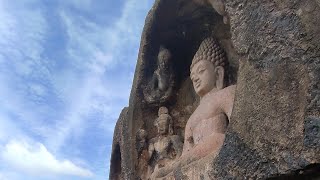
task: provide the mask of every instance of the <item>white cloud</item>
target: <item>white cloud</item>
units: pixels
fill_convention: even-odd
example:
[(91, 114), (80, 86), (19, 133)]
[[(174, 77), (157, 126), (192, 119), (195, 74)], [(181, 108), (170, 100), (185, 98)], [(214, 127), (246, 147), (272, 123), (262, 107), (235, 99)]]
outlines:
[[(43, 51), (43, 42), (46, 35), (47, 27), (47, 23), (40, 8), (36, 7), (32, 9), (25, 8), (27, 9), (14, 9), (8, 5), (9, 3), (6, 1), (0, 1), (0, 34), (1, 38), (0, 43), (1, 53), (3, 58), (5, 57), (7, 58), (3, 60), (10, 60), (14, 67), (14, 71), (19, 75), (30, 75), (32, 67), (40, 65), (39, 73), (42, 67), (41, 66), (41, 54)], [(21, 6), (28, 6), (31, 2), (21, 2)], [(20, 62), (23, 60), (23, 63)], [(1, 61), (6, 62), (2, 60)]]
[(46, 91), (46, 87), (40, 84), (32, 83), (31, 82), (30, 87), (31, 94), (33, 94), (37, 96), (43, 96), (45, 95), (47, 90)]
[[(126, 0), (122, 14), (111, 26), (97, 23), (93, 20), (77, 14), (72, 14), (80, 11), (69, 11), (60, 4), (56, 7), (62, 8), (57, 12), (60, 16), (66, 31), (67, 39), (61, 39), (68, 42), (60, 45), (66, 48), (68, 57), (61, 55), (61, 59), (46, 59), (47, 45), (51, 43), (48, 38), (54, 32), (47, 20), (57, 17), (48, 15), (38, 1), (32, 1), (25, 0), (18, 3), (8, 0), (0, 1), (0, 100), (1, 104), (0, 115), (0, 154), (5, 161), (0, 160), (2, 164), (7, 163), (20, 171), (26, 170), (37, 175), (44, 172), (55, 174), (67, 174), (66, 169), (71, 175), (90, 176), (91, 172), (72, 163), (82, 149), (77, 149), (66, 141), (72, 139), (74, 143), (83, 143), (82, 137), (86, 136), (88, 126), (92, 123), (96, 124), (99, 132), (104, 139), (111, 139), (116, 117), (128, 101), (133, 73), (132, 69), (135, 64), (146, 10), (151, 6), (152, 0)], [(92, 5), (92, 0), (72, 0), (64, 3), (74, 6), (77, 10), (89, 12)], [(112, 142), (93, 142), (93, 146), (97, 145), (96, 149), (102, 149), (99, 155), (103, 154), (105, 160), (108, 156), (105, 151), (106, 146)], [(92, 154), (81, 154), (79, 162), (83, 159), (84, 165), (91, 158)], [(18, 141), (12, 141), (13, 138), (40, 142), (42, 143), (29, 143)], [(88, 114), (99, 112), (99, 119), (88, 118)], [(68, 151), (73, 151), (72, 157), (65, 155), (64, 146), (68, 146)], [(99, 169), (105, 173), (106, 163)], [(10, 177), (6, 173), (0, 173), (0, 177)], [(56, 157), (66, 157), (70, 160), (60, 160)], [(0, 164), (0, 172), (4, 172), (3, 168)], [(108, 72), (113, 69), (113, 73)], [(52, 101), (57, 104), (52, 105)]]
[(144, 21), (146, 9), (150, 8), (153, 1), (151, 0), (142, 0), (138, 2), (135, 0), (127, 0), (124, 5), (121, 16), (117, 19), (115, 19), (113, 24), (108, 26), (101, 24), (97, 24), (81, 16), (75, 16), (63, 10), (60, 11), (60, 16), (63, 22), (65, 23), (67, 32), (69, 37), (68, 48), (68, 54), (72, 57), (72, 61), (75, 61), (75, 66), (83, 66), (87, 68), (94, 67), (97, 61), (101, 61), (103, 57), (104, 63), (100, 65), (100, 69), (104, 69), (106, 70), (114, 67), (118, 63), (133, 65), (135, 64), (140, 41), (140, 38)]
[(19, 137), (21, 133), (20, 131), (8, 117), (0, 111), (0, 146), (3, 142), (4, 143), (14, 136), (19, 138)]
[[(118, 116), (122, 108), (126, 106), (125, 102), (128, 102), (132, 78), (132, 74), (128, 68), (133, 68), (136, 61), (142, 27), (144, 22), (145, 12), (151, 5), (152, 1), (148, 0), (144, 0), (137, 2), (134, 0), (128, 0), (125, 3), (122, 15), (117, 19), (113, 25), (109, 26), (95, 23), (81, 16), (76, 16), (70, 12), (60, 9), (60, 15), (61, 19), (65, 26), (68, 36), (67, 51), (73, 67), (85, 72), (85, 76), (79, 79), (79, 75), (72, 70), (68, 70), (61, 73), (60, 78), (56, 78), (55, 87), (60, 90), (61, 97), (67, 97), (68, 107), (68, 112), (63, 119), (59, 121), (58, 128), (54, 135), (48, 140), (54, 149), (59, 149), (71, 135), (77, 138), (81, 138), (86, 126), (86, 115), (92, 112), (101, 112), (103, 116), (102, 128), (111, 133), (114, 127), (115, 116)], [(117, 74), (111, 74), (107, 72), (115, 67), (119, 69)], [(120, 78), (121, 74), (127, 78)], [(65, 87), (66, 83), (68, 88), (63, 88), (59, 86)], [(73, 79), (66, 82), (66, 79)]]
[[(40, 7), (35, 7), (31, 9), (22, 7), (26, 7), (35, 2), (29, 1), (19, 1), (19, 6), (15, 6), (15, 4), (5, 0), (1, 0), (0, 3), (0, 38), (0, 67), (0, 100), (2, 113), (14, 114), (16, 118), (21, 118), (28, 124), (30, 128), (39, 126), (39, 120), (38, 116), (35, 112), (42, 108), (33, 109), (30, 105), (32, 100), (39, 101), (39, 97), (46, 94), (46, 87), (36, 83), (31, 83), (29, 80), (35, 77), (44, 79), (48, 79), (50, 75), (48, 71), (46, 63), (42, 58), (42, 54), (44, 50), (43, 44), (45, 39), (48, 25), (46, 20)], [(14, 123), (18, 124), (20, 122), (15, 119)]]
[(153, 0), (143, 0), (139, 1), (133, 0), (127, 0), (124, 6), (122, 16), (117, 20), (116, 20), (112, 28), (107, 29), (107, 33), (106, 37), (109, 43), (108, 51), (113, 52), (114, 57), (117, 57), (118, 62), (120, 60), (122, 64), (130, 64), (134, 65), (137, 58), (137, 54), (139, 46), (141, 34), (145, 16), (146, 16), (145, 12), (152, 6)]
[(5, 173), (0, 172), (0, 180), (8, 180), (10, 179), (6, 176), (8, 175), (3, 174)]
[(63, 23), (65, 24), (68, 37), (67, 51), (69, 56), (69, 59), (75, 68), (87, 71), (93, 71), (96, 69), (90, 69), (91, 67), (95, 68), (95, 64), (101, 61), (101, 57), (107, 58), (102, 61), (106, 62), (102, 64), (101, 68), (105, 68), (108, 64), (112, 63), (111, 55), (107, 53), (103, 47), (104, 41), (103, 43), (101, 37), (104, 33), (102, 29), (106, 27), (102, 27), (80, 16), (75, 16), (74, 14), (70, 14), (70, 12), (61, 11), (60, 14)]
[(3, 150), (1, 156), (4, 162), (8, 164), (18, 171), (22, 171), (30, 175), (39, 177), (51, 175), (69, 175), (83, 177), (93, 177), (93, 173), (89, 170), (78, 166), (68, 160), (59, 160), (50, 153), (44, 145), (39, 143), (33, 144), (29, 144), (25, 142), (11, 141), (5, 145)]

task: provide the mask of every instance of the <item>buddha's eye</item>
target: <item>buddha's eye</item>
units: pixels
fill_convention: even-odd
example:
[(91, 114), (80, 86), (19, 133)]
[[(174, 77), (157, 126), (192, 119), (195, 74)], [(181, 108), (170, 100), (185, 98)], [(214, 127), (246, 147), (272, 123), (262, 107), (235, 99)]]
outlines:
[(205, 70), (206, 69), (202, 68), (198, 70), (198, 74), (199, 72), (200, 74), (204, 72)]

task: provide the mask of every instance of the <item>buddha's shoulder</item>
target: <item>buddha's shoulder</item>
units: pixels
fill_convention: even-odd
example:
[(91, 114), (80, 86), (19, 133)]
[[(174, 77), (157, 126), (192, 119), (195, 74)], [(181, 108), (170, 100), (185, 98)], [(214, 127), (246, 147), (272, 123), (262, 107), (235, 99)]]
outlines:
[(236, 88), (236, 85), (231, 85), (227, 87), (226, 87), (220, 91), (225, 92), (231, 93), (235, 92)]
[[(219, 99), (224, 100), (225, 100), (226, 97), (229, 97), (234, 95), (236, 87), (236, 85), (231, 85), (229, 86), (224, 88), (220, 90), (210, 94), (211, 95), (207, 96), (200, 101), (207, 102), (211, 102), (211, 101), (215, 102), (214, 104), (220, 103)], [(205, 106), (207, 106), (207, 103), (205, 103)], [(201, 104), (200, 102), (200, 104), (199, 107)]]
[(216, 103), (220, 104), (220, 105), (222, 104), (229, 103), (229, 101), (233, 101), (235, 95), (236, 87), (238, 86), (234, 85), (232, 85), (227, 87), (226, 87), (222, 89), (216, 93), (214, 98), (216, 99)]

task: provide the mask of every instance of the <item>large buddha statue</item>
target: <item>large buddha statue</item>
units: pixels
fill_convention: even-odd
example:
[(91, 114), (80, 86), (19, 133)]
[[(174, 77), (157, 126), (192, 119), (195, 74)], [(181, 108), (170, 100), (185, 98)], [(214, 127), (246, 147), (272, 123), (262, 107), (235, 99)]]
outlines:
[(172, 164), (160, 169), (153, 178), (161, 177), (165, 176), (179, 166), (183, 166), (188, 164), (193, 161), (198, 160), (209, 155), (215, 156), (219, 151), (224, 142), (226, 129), (230, 119), (233, 105), (235, 90), (235, 85), (228, 86), (226, 70), (228, 65), (225, 53), (214, 38), (209, 37), (202, 42), (192, 61), (190, 78), (191, 78), (195, 91), (200, 97), (200, 103), (199, 105), (190, 117), (187, 122), (185, 130), (185, 137), (182, 155), (177, 161)]

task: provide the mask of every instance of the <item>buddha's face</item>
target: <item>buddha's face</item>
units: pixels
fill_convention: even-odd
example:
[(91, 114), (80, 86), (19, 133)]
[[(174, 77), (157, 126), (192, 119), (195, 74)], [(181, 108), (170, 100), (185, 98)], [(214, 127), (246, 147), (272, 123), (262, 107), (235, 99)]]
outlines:
[(169, 60), (169, 57), (165, 56), (161, 57), (160, 57), (158, 61), (158, 66), (163, 69), (163, 68), (167, 68)]
[(162, 135), (168, 134), (169, 124), (168, 118), (165, 116), (160, 116), (158, 122), (157, 126), (158, 128), (158, 132), (161, 136)]
[(216, 77), (215, 68), (213, 64), (209, 61), (205, 60), (201, 60), (198, 62), (192, 67), (190, 76), (193, 83), (194, 88), (196, 93), (201, 97), (202, 97), (212, 90), (216, 85)]

